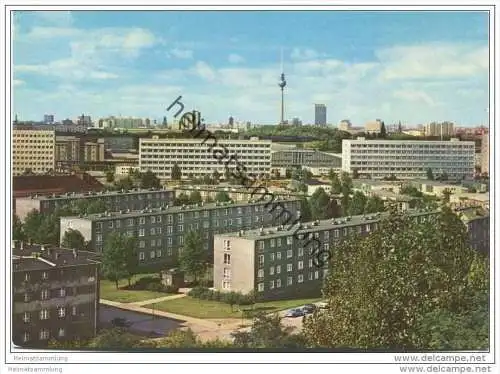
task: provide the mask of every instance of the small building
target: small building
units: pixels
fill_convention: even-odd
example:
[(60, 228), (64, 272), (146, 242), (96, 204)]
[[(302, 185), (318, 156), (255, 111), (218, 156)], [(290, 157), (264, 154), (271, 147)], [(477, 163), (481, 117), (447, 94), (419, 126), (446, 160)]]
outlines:
[(181, 288), (184, 287), (185, 280), (184, 276), (184, 272), (176, 268), (174, 268), (167, 270), (163, 270), (160, 272), (161, 276), (161, 281), (163, 285), (168, 286), (172, 286), (177, 288)]

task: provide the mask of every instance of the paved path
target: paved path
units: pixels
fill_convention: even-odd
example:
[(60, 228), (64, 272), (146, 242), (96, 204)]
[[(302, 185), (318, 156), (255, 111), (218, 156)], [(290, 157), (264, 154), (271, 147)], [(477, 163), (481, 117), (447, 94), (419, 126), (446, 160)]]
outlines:
[(142, 306), (150, 304), (157, 303), (164, 301), (171, 300), (184, 297), (187, 295), (183, 294), (175, 294), (177, 295), (173, 295), (161, 297), (158, 298), (145, 300), (143, 301), (128, 303), (126, 304), (129, 305)]

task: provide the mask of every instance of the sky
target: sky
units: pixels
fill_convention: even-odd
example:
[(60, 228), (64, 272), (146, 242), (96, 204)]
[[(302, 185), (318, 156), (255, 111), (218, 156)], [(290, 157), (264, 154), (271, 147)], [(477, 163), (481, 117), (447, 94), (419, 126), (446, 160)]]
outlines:
[(280, 90), (278, 86), (281, 70), (281, 50), (287, 85), (285, 89), (285, 119), (299, 118), (305, 123), (314, 123), (314, 103), (327, 105), (327, 123), (336, 124), (347, 118), (356, 126), (381, 118), (387, 123), (402, 122), (405, 126), (448, 120), (464, 126), (487, 124), (489, 80), (488, 12), (251, 11), (16, 11), (13, 17), (12, 49), (13, 65), (13, 110), (20, 120), (42, 120), (44, 114), (54, 114), (56, 119), (73, 118), (84, 113), (94, 119), (114, 115), (173, 119), (173, 111), (165, 110), (180, 94), (186, 109), (200, 110), (206, 123), (227, 123), (229, 115), (239, 122), (275, 124), (280, 120)]

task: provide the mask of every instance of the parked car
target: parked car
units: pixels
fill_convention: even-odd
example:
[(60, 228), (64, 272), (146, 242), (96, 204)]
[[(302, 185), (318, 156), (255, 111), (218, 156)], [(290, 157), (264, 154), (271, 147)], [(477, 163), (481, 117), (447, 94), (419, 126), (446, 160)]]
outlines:
[(317, 307), (320, 309), (327, 309), (328, 307), (328, 303), (324, 302), (321, 302), (317, 304)]
[(285, 315), (285, 317), (289, 317), (293, 318), (297, 317), (301, 317), (305, 315), (304, 311), (301, 309), (290, 309)]
[(131, 326), (132, 324), (133, 323), (124, 318), (118, 317), (116, 318), (114, 318), (111, 322), (114, 327), (127, 328)]
[(306, 314), (312, 314), (317, 309), (316, 305), (312, 304), (307, 304), (302, 307), (302, 311)]

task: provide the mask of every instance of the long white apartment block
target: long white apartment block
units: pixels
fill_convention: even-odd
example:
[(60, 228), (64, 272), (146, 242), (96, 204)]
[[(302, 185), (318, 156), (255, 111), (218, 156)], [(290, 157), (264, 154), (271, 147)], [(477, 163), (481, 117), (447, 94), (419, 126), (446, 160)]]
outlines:
[[(139, 167), (141, 172), (152, 171), (161, 179), (170, 179), (173, 166), (176, 162), (182, 172), (182, 179), (198, 178), (208, 175), (212, 175), (216, 169), (223, 178), (225, 170), (225, 164), (233, 154), (237, 154), (239, 163), (245, 166), (247, 175), (269, 174), (271, 169), (271, 140), (233, 140), (206, 138), (204, 134), (198, 138), (188, 139), (162, 139), (156, 136), (149, 138), (141, 138), (139, 144)], [(236, 163), (232, 161), (227, 165), (232, 171), (236, 167)], [(217, 155), (226, 154), (223, 146), (227, 151), (227, 156), (217, 158)]]
[(12, 146), (12, 169), (13, 175), (21, 175), (25, 172), (29, 171), (35, 174), (43, 174), (55, 170), (55, 132), (53, 128), (47, 129), (40, 129), (29, 127), (21, 127), (12, 129), (12, 135), (13, 139)]
[(372, 178), (382, 178), (392, 174), (401, 179), (426, 178), (428, 169), (432, 170), (434, 176), (446, 173), (450, 179), (474, 177), (474, 165), (475, 143), (471, 141), (461, 141), (454, 139), (447, 141), (414, 141), (382, 140), (367, 140), (359, 136), (356, 140), (343, 140), (342, 147), (342, 170), (350, 173), (355, 169), (361, 174), (368, 175)]

